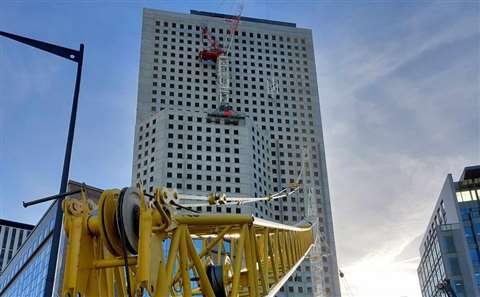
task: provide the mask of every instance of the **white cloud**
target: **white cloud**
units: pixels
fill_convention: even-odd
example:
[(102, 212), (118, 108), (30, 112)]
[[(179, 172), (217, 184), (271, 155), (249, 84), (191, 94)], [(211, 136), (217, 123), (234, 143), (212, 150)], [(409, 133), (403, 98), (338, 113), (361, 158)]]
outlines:
[[(391, 73), (426, 52), (443, 45), (461, 40), (473, 35), (479, 35), (478, 20), (478, 14), (465, 17), (458, 17), (449, 13), (449, 6), (444, 10), (433, 13), (427, 9), (427, 13), (414, 14), (410, 18), (405, 20), (398, 32), (394, 32), (389, 40), (364, 40), (359, 32), (352, 34), (344, 28), (342, 40), (334, 46), (317, 46), (317, 72), (319, 81), (325, 80), (324, 88), (320, 88), (320, 92), (326, 96), (331, 95), (330, 91), (337, 96), (344, 96), (351, 98), (355, 91)], [(444, 20), (435, 31), (426, 30), (433, 23), (437, 23), (440, 19)]]
[(395, 259), (396, 257), (409, 242), (393, 244), (389, 247), (369, 254), (353, 264), (344, 268), (343, 270), (345, 277), (341, 279), (343, 296), (348, 297), (421, 297), (419, 289), (418, 281), (416, 277), (416, 270), (418, 258), (413, 258), (400, 261)]
[[(367, 32), (359, 32), (360, 22), (365, 22), (365, 15), (356, 15), (351, 22), (337, 28), (331, 34), (341, 34), (341, 40), (335, 39), (335, 44), (316, 44), (316, 52), (318, 80), (325, 133), (326, 153), (328, 165), (339, 267), (343, 268), (355, 297), (420, 297), (416, 272), (418, 251), (410, 247), (406, 256), (398, 257), (407, 244), (424, 232), (435, 201), (447, 174), (452, 172), (457, 179), (463, 167), (480, 162), (479, 129), (479, 90), (480, 64), (478, 57), (479, 44), (473, 40), (479, 37), (478, 13), (458, 9), (450, 5), (432, 5), (413, 13), (399, 22), (388, 24), (391, 35), (380, 39), (371, 38)], [(368, 30), (374, 30), (383, 25), (369, 19)], [(348, 296), (348, 289), (342, 290)]]

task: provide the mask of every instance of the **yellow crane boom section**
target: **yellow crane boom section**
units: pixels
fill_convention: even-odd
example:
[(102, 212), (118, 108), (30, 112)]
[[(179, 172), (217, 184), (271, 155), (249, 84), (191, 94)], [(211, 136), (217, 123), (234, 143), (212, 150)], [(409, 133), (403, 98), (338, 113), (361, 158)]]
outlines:
[(230, 214), (180, 214), (167, 202), (165, 193), (157, 189), (153, 198), (146, 199), (141, 191), (134, 188), (124, 188), (104, 191), (97, 205), (90, 200), (83, 191), (81, 200), (68, 198), (63, 201), (64, 223), (67, 240), (62, 293), (64, 297), (85, 296), (119, 297), (150, 296), (158, 297), (177, 296), (236, 297), (241, 296), (273, 296), (287, 280), (311, 249), (314, 243), (314, 233), (311, 225), (295, 227), (270, 222), (246, 215)]

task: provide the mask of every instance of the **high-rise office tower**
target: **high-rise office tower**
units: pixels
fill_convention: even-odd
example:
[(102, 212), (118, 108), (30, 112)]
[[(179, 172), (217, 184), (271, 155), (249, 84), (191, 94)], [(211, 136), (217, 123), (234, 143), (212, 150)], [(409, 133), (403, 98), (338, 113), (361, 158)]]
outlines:
[[(339, 297), (340, 293), (322, 130), (311, 29), (298, 28), (292, 23), (242, 17), (236, 30), (232, 30), (232, 23), (238, 21), (234, 16), (196, 11), (186, 14), (144, 9), (132, 179), (132, 184), (141, 181), (150, 194), (158, 185), (176, 189), (179, 193), (201, 195), (218, 192), (234, 197), (258, 197), (279, 191), (300, 178), (303, 187), (300, 192), (282, 200), (258, 203), (240, 207), (201, 207), (198, 211), (234, 213), (247, 213), (286, 224), (294, 225), (310, 215), (315, 217), (321, 239), (320, 243), (281, 290), (278, 296), (316, 296)], [(208, 57), (199, 58), (199, 53), (213, 47), (228, 49), (224, 60)], [(220, 104), (220, 94), (225, 94), (223, 104)]]
[(431, 217), (420, 247), (421, 260), (417, 270), (423, 297), (442, 297), (447, 296), (470, 297), (480, 296), (480, 166), (471, 166), (465, 168), (458, 182), (454, 182), (451, 173), (447, 176)]
[(7, 264), (12, 258), (15, 253), (20, 247), (30, 233), (34, 226), (32, 225), (6, 220), (0, 219), (0, 273), (7, 265)]

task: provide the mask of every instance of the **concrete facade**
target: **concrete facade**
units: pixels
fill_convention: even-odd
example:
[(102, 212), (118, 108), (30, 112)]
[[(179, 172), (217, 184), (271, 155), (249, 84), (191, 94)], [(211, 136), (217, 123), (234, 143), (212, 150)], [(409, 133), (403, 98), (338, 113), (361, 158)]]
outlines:
[(243, 18), (234, 37), (229, 55), (231, 89), (229, 100), (235, 111), (246, 116), (237, 122), (220, 120), (216, 122), (210, 120), (208, 114), (218, 108), (218, 94), (215, 65), (203, 63), (196, 59), (198, 52), (206, 46), (201, 37), (201, 27), (207, 26), (212, 34), (221, 44), (226, 42), (229, 23), (224, 20), (230, 16), (198, 12), (187, 14), (145, 9), (143, 19), (132, 181), (132, 185), (141, 180), (149, 193), (157, 186), (175, 188), (179, 193), (206, 195), (212, 192), (223, 192), (230, 196), (257, 197), (281, 190), (296, 179), (303, 165), (302, 181), (305, 189), (288, 199), (239, 207), (207, 207), (199, 210), (211, 212), (246, 213), (288, 224), (295, 224), (305, 218), (307, 209), (311, 208), (318, 219), (319, 232), (324, 239), (281, 291), (278, 296), (313, 296), (340, 297), (340, 292), (323, 139), (312, 36), (310, 29), (297, 28), (295, 24), (247, 18)]

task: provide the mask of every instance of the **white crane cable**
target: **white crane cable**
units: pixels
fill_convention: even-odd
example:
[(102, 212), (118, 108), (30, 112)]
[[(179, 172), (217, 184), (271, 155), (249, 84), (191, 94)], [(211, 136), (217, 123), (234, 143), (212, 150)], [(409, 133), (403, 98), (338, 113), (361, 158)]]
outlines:
[[(240, 3), (238, 11), (239, 11), (236, 18), (230, 20), (232, 23), (229, 29), (230, 30), (229, 34), (229, 38), (227, 48), (226, 46), (225, 54), (227, 54), (228, 55), (232, 44), (234, 39), (235, 33), (237, 30), (244, 7), (243, 0), (242, 3)], [(236, 22), (236, 25), (233, 24), (233, 22)]]
[(349, 283), (345, 277), (345, 273), (340, 270), (339, 269), (339, 274), (340, 272), (343, 276), (340, 277), (341, 281), (342, 279), (343, 281), (344, 288), (348, 291), (348, 295), (351, 297), (354, 297), (354, 294), (352, 289), (350, 285), (349, 284)]
[[(195, 195), (181, 194), (176, 194), (176, 203), (182, 206), (187, 207), (199, 207), (217, 205), (217, 206), (224, 205), (240, 205), (248, 203), (263, 201), (268, 201), (282, 199), (290, 196), (300, 190), (301, 177), (302, 177), (305, 166), (305, 162), (302, 157), (302, 164), (297, 176), (293, 183), (290, 184), (294, 186), (286, 187), (279, 191), (272, 194), (261, 197), (229, 197), (224, 193), (213, 193), (208, 196)], [(192, 201), (190, 203), (187, 201)]]
[[(205, 196), (185, 195), (178, 195), (179, 200), (177, 203), (185, 207), (197, 207), (217, 205), (217, 206), (224, 205), (241, 205), (247, 203), (257, 202), (262, 201), (267, 201), (279, 199), (289, 196), (297, 192), (301, 188), (298, 186), (287, 193), (283, 193), (289, 189), (287, 188), (283, 190), (272, 195), (261, 197), (226, 197), (226, 195), (224, 199), (215, 199), (216, 203), (210, 203), (210, 198)], [(205, 203), (189, 203), (181, 200), (187, 200), (200, 201)], [(215, 197), (223, 197), (218, 195)]]

